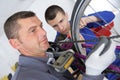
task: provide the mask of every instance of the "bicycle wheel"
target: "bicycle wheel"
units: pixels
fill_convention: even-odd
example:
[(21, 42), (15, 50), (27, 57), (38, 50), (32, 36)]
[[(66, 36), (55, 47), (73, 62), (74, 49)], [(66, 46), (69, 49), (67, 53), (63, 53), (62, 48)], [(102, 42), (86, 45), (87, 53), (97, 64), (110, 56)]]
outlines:
[[(118, 4), (120, 1), (118, 0), (101, 0), (103, 1), (95, 0), (77, 0), (75, 5), (73, 11), (71, 18), (71, 27), (72, 27), (71, 29), (72, 39), (77, 50), (80, 54), (84, 54), (85, 55), (90, 54), (85, 52), (84, 53), (82, 42), (88, 43), (87, 42), (87, 41), (90, 42), (97, 42), (94, 45), (97, 43), (99, 42), (99, 37), (104, 36), (112, 38), (114, 38), (114, 41), (118, 42), (118, 47), (120, 44), (120, 39), (117, 37), (120, 37), (120, 32), (118, 31), (120, 23), (118, 22), (120, 19), (120, 9), (119, 11), (120, 6)], [(86, 27), (84, 28), (88, 29), (94, 33), (96, 37), (93, 36), (89, 34), (84, 33), (80, 33), (84, 36), (87, 35), (87, 36), (91, 36), (92, 37), (88, 39), (90, 40), (81, 40), (79, 35), (80, 31), (79, 24), (80, 24), (80, 20), (82, 17), (87, 15), (88, 16), (90, 14), (94, 14), (92, 13), (96, 13), (98, 14), (95, 15), (99, 16), (100, 20), (101, 18), (105, 24), (102, 24), (98, 22), (95, 22), (96, 25), (100, 27), (99, 28), (95, 28), (89, 29), (92, 27)], [(103, 18), (104, 16), (98, 13), (99, 11), (101, 12), (102, 11), (111, 11), (118, 17), (116, 17), (112, 19), (111, 17), (111, 21), (107, 21), (107, 20)], [(113, 67), (111, 66), (113, 68), (108, 68), (110, 69), (105, 71), (110, 72), (111, 72), (115, 73), (120, 74), (120, 70), (119, 65), (116, 65), (117, 68), (115, 69), (114, 65)], [(111, 16), (109, 16), (107, 15), (106, 19), (110, 19)], [(106, 6), (105, 8), (104, 6), (105, 4)], [(93, 46), (93, 45), (91, 46), (92, 48)], [(101, 6), (102, 4), (103, 6)], [(118, 62), (117, 64), (119, 64)], [(115, 5), (116, 4), (118, 5)]]
[[(73, 41), (77, 41), (81, 39), (78, 37), (79, 35), (79, 21), (82, 16), (83, 16), (84, 12), (84, 11), (90, 2), (92, 0), (77, 0), (77, 1), (74, 7), (71, 19), (72, 24), (71, 22), (71, 26), (72, 26), (71, 32)], [(75, 46), (78, 52), (85, 54), (86, 54), (83, 50), (83, 49), (80, 43), (74, 43)]]

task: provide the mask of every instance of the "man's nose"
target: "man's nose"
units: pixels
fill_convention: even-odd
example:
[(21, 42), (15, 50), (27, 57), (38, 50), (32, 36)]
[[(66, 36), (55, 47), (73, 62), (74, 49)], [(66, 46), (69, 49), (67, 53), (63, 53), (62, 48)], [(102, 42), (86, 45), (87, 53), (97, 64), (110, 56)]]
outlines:
[(39, 29), (38, 33), (39, 37), (47, 36), (45, 35), (47, 34), (46, 31), (43, 29)]
[(59, 29), (62, 30), (65, 28), (60, 24), (58, 24)]

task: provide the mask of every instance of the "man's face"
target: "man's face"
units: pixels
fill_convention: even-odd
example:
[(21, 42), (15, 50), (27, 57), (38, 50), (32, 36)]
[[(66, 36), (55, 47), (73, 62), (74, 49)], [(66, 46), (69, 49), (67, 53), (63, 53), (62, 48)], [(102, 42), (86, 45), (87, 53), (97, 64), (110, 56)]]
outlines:
[(58, 12), (56, 16), (53, 20), (48, 20), (48, 24), (52, 26), (55, 30), (63, 34), (67, 34), (70, 30), (70, 24), (68, 20), (68, 15), (66, 13), (65, 15), (59, 12)]
[(38, 56), (44, 55), (44, 54), (48, 48), (49, 46), (48, 39), (47, 39), (45, 30), (42, 28), (42, 22), (35, 16), (36, 17), (32, 17), (24, 19), (19, 19), (18, 21), (18, 25), (19, 23), (21, 27), (18, 33), (19, 35), (18, 46), (19, 44), (18, 49), (22, 54), (26, 55), (35, 56), (40, 57)]

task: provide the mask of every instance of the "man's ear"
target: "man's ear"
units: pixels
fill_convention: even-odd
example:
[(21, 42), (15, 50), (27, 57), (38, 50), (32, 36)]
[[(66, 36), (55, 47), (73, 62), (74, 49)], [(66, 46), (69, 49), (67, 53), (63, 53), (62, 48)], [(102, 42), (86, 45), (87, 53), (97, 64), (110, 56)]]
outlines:
[(20, 42), (16, 39), (9, 39), (9, 42), (13, 48), (18, 49), (20, 45)]

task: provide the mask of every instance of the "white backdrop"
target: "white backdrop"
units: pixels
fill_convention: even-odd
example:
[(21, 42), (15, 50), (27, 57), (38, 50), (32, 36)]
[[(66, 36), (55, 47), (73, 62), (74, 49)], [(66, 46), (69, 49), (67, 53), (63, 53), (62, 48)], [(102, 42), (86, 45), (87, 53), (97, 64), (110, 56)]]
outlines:
[[(11, 0), (13, 1), (9, 0), (1, 0), (0, 3), (0, 45), (1, 43), (0, 48), (0, 77), (3, 77), (3, 76), (8, 74), (10, 72), (14, 73), (11, 68), (16, 61), (18, 61), (18, 55), (19, 55), (18, 51), (12, 48), (8, 42), (8, 40), (7, 40), (3, 30), (3, 25), (5, 21), (9, 16), (18, 11), (25, 10), (31, 10), (35, 12), (43, 23), (44, 28), (47, 32), (48, 33), (47, 36), (49, 41), (53, 41), (55, 37), (56, 33), (49, 25), (45, 22), (44, 15), (45, 10), (49, 5), (56, 4), (60, 6), (65, 9), (65, 10), (68, 14), (69, 15), (69, 19), (71, 18), (71, 14), (73, 9), (74, 3), (75, 5), (75, 0)], [(94, 1), (94, 6), (97, 6), (96, 9), (97, 10), (102, 10), (106, 8), (109, 9), (106, 7), (102, 6), (98, 7), (97, 5), (97, 3), (103, 3), (101, 4), (106, 5), (106, 2), (103, 2), (107, 0), (105, 0), (91, 0)], [(119, 22), (120, 16), (119, 16), (120, 14), (116, 13), (115, 25), (115, 29), (120, 35), (119, 25), (117, 25)], [(88, 11), (85, 13), (91, 13), (91, 11), (89, 8)], [(110, 8), (110, 10), (113, 10), (113, 8)], [(1, 80), (1, 78), (0, 79)]]

